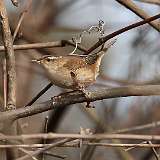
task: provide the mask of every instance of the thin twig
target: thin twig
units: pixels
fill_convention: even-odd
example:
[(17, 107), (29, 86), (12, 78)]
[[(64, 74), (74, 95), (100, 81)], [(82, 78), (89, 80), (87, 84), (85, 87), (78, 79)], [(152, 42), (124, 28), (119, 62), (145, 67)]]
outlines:
[[(8, 147), (13, 145), (14, 146), (18, 145), (16, 146), (21, 145), (20, 142), (15, 141), (13, 140), (9, 140), (11, 141), (6, 141), (10, 143), (11, 144), (6, 144), (2, 145), (2, 149), (5, 145), (9, 146), (6, 148), (17, 148), (21, 151), (26, 153), (27, 154), (29, 154), (29, 150), (28, 153), (27, 150), (23, 149), (26, 147), (19, 147), (21, 146), (17, 147)], [(0, 133), (0, 135), (4, 136), (3, 135), (5, 134)]]
[(99, 39), (99, 41), (92, 46), (92, 47), (88, 49), (87, 53), (90, 53), (91, 52), (103, 44), (110, 39), (117, 36), (118, 35), (130, 30), (138, 27), (145, 24), (160, 18), (160, 14), (158, 14), (154, 16), (138, 22), (132, 24), (118, 30), (108, 35), (103, 37), (104, 38)]
[(22, 148), (21, 147), (21, 151), (28, 155), (31, 159), (35, 160), (39, 160), (30, 154), (32, 153), (28, 151)]
[[(159, 148), (160, 146), (160, 144), (151, 144), (151, 145), (144, 143), (134, 144), (128, 143), (130, 144), (120, 143), (111, 143), (95, 142), (91, 142), (85, 141), (84, 140), (83, 145), (88, 146), (97, 146), (112, 147), (131, 147), (136, 148), (134, 147), (149, 148), (153, 147), (155, 148)], [(9, 145), (5, 144), (7, 145), (0, 145), (1, 150), (3, 148), (27, 148), (25, 149), (30, 148), (42, 148), (47, 147), (53, 145), (51, 144), (18, 144), (20, 145), (12, 144), (7, 144)], [(79, 141), (77, 141), (73, 143), (66, 143), (59, 146), (57, 147), (66, 147), (70, 148), (72, 147), (79, 148)], [(129, 151), (127, 150), (126, 150), (124, 151)], [(44, 154), (46, 153), (45, 151)]]
[(136, 1), (146, 3), (158, 5), (160, 5), (160, 0), (134, 0)]
[[(47, 133), (48, 128), (48, 124), (49, 118), (47, 115), (45, 118), (44, 131), (44, 133)], [(46, 154), (42, 153), (42, 160), (45, 160), (45, 155)], [(44, 138), (43, 140), (43, 144), (46, 144), (46, 140)]]
[[(115, 0), (130, 10), (143, 19), (146, 19), (150, 17), (145, 11), (140, 8), (131, 0)], [(160, 23), (159, 22), (155, 22), (151, 21), (152, 22), (148, 22), (151, 26), (159, 32), (160, 32)]]
[(27, 0), (27, 3), (25, 7), (23, 12), (21, 14), (16, 28), (13, 35), (13, 41), (14, 41), (19, 30), (22, 22), (24, 18), (26, 13), (27, 13), (29, 8), (31, 5), (32, 0)]
[[(57, 147), (63, 144), (72, 140), (71, 138), (67, 139), (69, 138), (61, 140), (57, 142), (56, 142), (49, 146), (47, 146), (39, 150), (34, 151), (31, 153), (29, 154), (32, 156), (36, 156), (42, 153), (43, 152), (48, 150), (54, 147)], [(29, 158), (31, 156), (28, 155), (26, 155), (17, 159), (15, 160), (25, 160)]]
[(125, 150), (123, 151), (127, 152), (133, 149), (137, 148), (137, 146), (142, 145), (146, 145), (147, 143), (147, 141), (143, 141), (143, 142), (136, 144), (133, 146), (126, 146), (130, 148), (123, 149)]
[(4, 58), (3, 63), (3, 83), (4, 97), (4, 109), (3, 107), (4, 111), (7, 107), (7, 69), (6, 62), (6, 58)]
[(126, 128), (113, 131), (113, 133), (121, 133), (130, 132), (142, 130), (146, 129), (155, 128), (160, 126), (160, 121), (155, 121), (157, 122), (154, 122), (142, 125), (138, 125), (133, 127)]
[[(106, 125), (106, 123), (102, 122), (101, 118), (97, 114), (96, 112), (93, 112), (83, 107), (79, 108), (82, 109), (88, 118), (91, 119), (96, 126), (96, 131), (104, 132), (107, 133), (112, 131), (113, 130), (111, 126), (110, 125)], [(132, 155), (130, 153), (126, 152), (123, 151), (122, 148), (118, 148), (118, 146), (115, 151), (119, 156), (119, 158), (126, 160), (133, 160)], [(88, 160), (88, 158), (92, 156), (93, 153), (96, 148), (96, 146), (89, 147), (89, 145), (85, 150), (83, 154), (83, 158), (87, 160)], [(121, 140), (117, 139), (112, 139), (111, 142), (115, 144), (121, 144)], [(101, 140), (93, 140), (93, 142), (98, 142)]]
[(160, 135), (153, 135), (135, 134), (108, 134), (104, 133), (88, 135), (85, 135), (70, 133), (71, 134), (67, 133), (39, 133), (35, 134), (31, 134), (13, 135), (0, 135), (0, 140), (26, 140), (31, 139), (29, 140), (38, 139), (58, 139), (71, 138), (75, 139), (92, 140), (99, 140), (112, 139), (116, 139), (133, 140), (150, 141), (156, 140), (160, 140)]
[[(75, 47), (76, 47), (76, 46), (75, 42), (74, 44), (72, 40), (62, 40), (63, 45), (69, 45)], [(77, 43), (77, 49), (81, 50), (79, 51), (87, 52), (87, 49), (81, 45), (78, 45)]]
[[(151, 148), (156, 158), (156, 160), (160, 160), (160, 156), (159, 155), (155, 149), (156, 148), (152, 146)], [(147, 144), (152, 145), (152, 142), (150, 141), (147, 142), (149, 143)]]
[[(143, 25), (156, 19), (160, 18), (160, 14), (159, 13), (158, 15), (151, 17), (139, 22), (137, 22), (121, 29), (114, 32), (102, 38), (93, 46), (89, 49), (88, 50), (88, 51), (84, 48), (81, 47), (83, 46), (78, 46), (77, 48), (82, 51), (85, 52), (87, 51), (88, 53), (92, 52), (94, 50), (104, 43), (108, 40), (120, 34), (129, 30), (137, 27), (141, 25)], [(70, 40), (64, 40), (60, 41), (52, 42), (36, 43), (31, 44), (15, 45), (13, 46), (14, 50), (19, 50), (32, 49), (45, 48), (58, 47), (62, 47), (66, 45), (66, 44), (71, 45), (75, 47), (75, 44)], [(4, 47), (2, 46), (0, 46), (0, 51), (4, 51)]]
[[(58, 47), (62, 47), (63, 46), (62, 41), (57, 41), (53, 42), (45, 42), (39, 43), (25, 44), (17, 45), (13, 45), (14, 50), (19, 50), (34, 49), (45, 48)], [(0, 51), (4, 51), (5, 50), (4, 46), (0, 46)]]
[(39, 98), (51, 87), (54, 85), (51, 83), (50, 83), (46, 86), (44, 87), (46, 88), (44, 88), (33, 98), (32, 99), (29, 103), (28, 101), (28, 105), (27, 103), (26, 107), (29, 106), (30, 106)]
[[(49, 42), (45, 42), (37, 43), (27, 44), (13, 45), (13, 49), (15, 50), (19, 50), (34, 49), (47, 48), (60, 47), (64, 47), (66, 45), (76, 46), (75, 45), (72, 41), (71, 43), (71, 40), (62, 40), (60, 41)], [(79, 45), (78, 44), (77, 48), (82, 51), (85, 52), (88, 50), (83, 47)], [(5, 50), (4, 46), (0, 46), (0, 52)]]
[(45, 153), (45, 155), (58, 158), (63, 159), (67, 158), (67, 156), (65, 155), (58, 155), (48, 151), (43, 153), (44, 155)]
[(84, 145), (94, 146), (94, 145), (98, 146), (111, 147), (139, 147), (144, 148), (142, 147), (146, 148), (150, 148), (152, 147), (159, 148), (160, 146), (160, 144), (153, 144), (149, 146), (148, 144), (122, 144), (108, 143), (96, 143), (84, 142)]

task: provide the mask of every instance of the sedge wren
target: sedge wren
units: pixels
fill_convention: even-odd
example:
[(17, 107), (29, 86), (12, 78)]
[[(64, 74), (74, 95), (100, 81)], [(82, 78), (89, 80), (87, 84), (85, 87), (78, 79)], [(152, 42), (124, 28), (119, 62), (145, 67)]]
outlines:
[(44, 67), (44, 68), (49, 75), (49, 77), (52, 83), (60, 87), (74, 90), (75, 89), (81, 90), (95, 82), (97, 77), (99, 73), (99, 69), (101, 62), (101, 60), (103, 56), (108, 49), (113, 43), (112, 41), (108, 46), (104, 48), (100, 51), (96, 53), (91, 53), (87, 55), (80, 55), (72, 54), (64, 56), (59, 56), (57, 57), (49, 55), (43, 57), (32, 61), (36, 62)]

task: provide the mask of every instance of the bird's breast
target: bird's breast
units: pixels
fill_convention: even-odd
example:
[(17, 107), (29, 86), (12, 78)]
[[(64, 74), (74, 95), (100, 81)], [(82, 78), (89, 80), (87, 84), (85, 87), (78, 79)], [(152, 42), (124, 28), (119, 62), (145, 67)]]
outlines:
[(54, 84), (60, 87), (65, 88), (72, 89), (77, 87), (74, 85), (78, 85), (77, 84), (81, 86), (87, 86), (94, 82), (96, 77), (95, 78), (95, 74), (92, 69), (88, 68), (80, 68), (79, 69), (72, 71), (74, 75), (75, 73), (75, 78), (72, 77), (71, 74), (71, 70), (64, 69), (60, 69), (56, 71), (52, 72), (49, 73), (50, 77), (50, 78), (53, 83)]

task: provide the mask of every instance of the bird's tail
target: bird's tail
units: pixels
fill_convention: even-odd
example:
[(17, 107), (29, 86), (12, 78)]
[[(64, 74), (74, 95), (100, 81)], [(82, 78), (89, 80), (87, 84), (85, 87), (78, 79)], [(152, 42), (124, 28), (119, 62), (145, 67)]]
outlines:
[(105, 46), (100, 50), (106, 52), (110, 47), (114, 45), (117, 40), (118, 39), (115, 39), (110, 42)]
[(101, 60), (103, 56), (106, 52), (116, 41), (117, 40), (115, 40), (111, 41), (111, 42), (107, 44), (108, 45), (100, 49), (101, 50), (95, 53), (91, 53), (87, 55), (85, 59), (87, 64), (93, 64), (100, 58)]

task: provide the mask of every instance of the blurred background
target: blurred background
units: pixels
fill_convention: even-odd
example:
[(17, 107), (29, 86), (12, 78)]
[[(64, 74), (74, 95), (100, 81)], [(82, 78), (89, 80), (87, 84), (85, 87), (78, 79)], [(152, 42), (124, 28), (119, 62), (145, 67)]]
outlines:
[[(21, 25), (19, 33), (13, 44), (23, 44), (41, 42), (45, 42), (61, 40), (71, 40), (74, 36), (79, 35), (83, 30), (87, 30), (91, 26), (97, 25), (99, 20), (105, 21), (105, 35), (130, 24), (142, 20), (137, 16), (114, 0), (38, 0), (34, 0), (29, 8)], [(48, 132), (73, 133), (80, 133), (80, 127), (85, 128), (89, 128), (94, 132), (100, 133), (105, 132), (110, 132), (121, 129), (144, 124), (156, 121), (160, 119), (160, 100), (157, 95), (152, 97), (140, 97), (118, 98), (104, 100), (95, 102), (91, 104), (96, 107), (89, 109), (85, 108), (85, 104), (78, 104), (47, 112), (19, 120), (20, 124), (20, 129), (19, 133), (35, 133), (44, 132), (44, 125), (47, 117), (49, 117), (48, 126), (47, 128)], [(140, 27), (119, 35), (115, 44), (109, 50), (103, 59), (100, 70), (100, 74), (95, 84), (88, 89), (94, 90), (102, 88), (108, 88), (133, 84), (160, 84), (160, 36), (158, 32), (149, 25), (144, 25)], [(68, 46), (64, 47), (26, 50), (15, 51), (17, 72), (17, 106), (21, 107), (26, 105), (36, 94), (50, 82), (48, 76), (42, 68), (36, 64), (34, 64), (31, 60), (47, 54), (55, 55), (57, 56), (67, 54), (73, 51), (75, 47)], [(155, 159), (153, 152), (149, 149), (144, 149), (136, 148), (126, 152), (115, 148), (93, 147), (82, 147), (82, 154), (83, 160), (96, 159), (102, 160), (105, 159), (109, 160), (114, 159)], [(14, 31), (21, 13), (22, 13), (26, 4), (27, 0), (21, 0), (18, 8), (14, 7), (9, 0), (6, 2), (12, 33)], [(151, 16), (160, 12), (160, 5), (139, 2), (138, 0), (134, 0), (137, 5)], [(59, 148), (53, 152), (67, 155), (67, 159), (75, 159), (79, 158), (80, 149), (70, 148), (65, 149)], [(56, 86), (53, 85), (45, 94), (38, 99), (36, 103), (43, 102), (64, 91)], [(91, 33), (90, 35), (86, 34), (82, 39), (81, 45), (88, 49), (96, 42), (99, 38), (97, 33)], [(3, 106), (3, 72), (1, 68), (0, 75), (0, 105)], [(159, 127), (156, 128), (134, 132), (129, 133), (159, 134)], [(0, 54), (0, 64), (2, 69), (3, 59), (3, 54)], [(45, 159), (58, 159), (45, 155)], [(76, 50), (80, 55), (82, 51)], [(3, 44), (1, 40), (1, 45)]]

